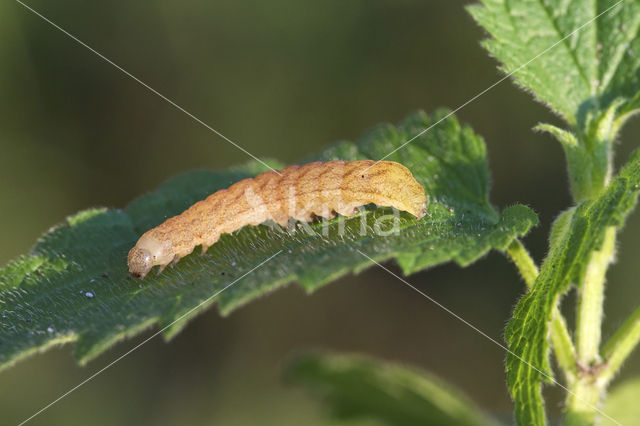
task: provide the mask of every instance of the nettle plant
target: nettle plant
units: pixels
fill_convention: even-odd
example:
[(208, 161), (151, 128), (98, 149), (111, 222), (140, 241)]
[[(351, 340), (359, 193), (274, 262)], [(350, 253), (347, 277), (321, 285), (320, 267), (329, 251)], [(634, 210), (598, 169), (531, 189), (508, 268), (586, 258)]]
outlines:
[[(305, 233), (294, 228), (279, 233), (274, 227), (248, 226), (222, 237), (205, 255), (192, 254), (161, 274), (151, 274), (141, 281), (128, 275), (126, 256), (141, 234), (217, 190), (267, 170), (263, 164), (254, 163), (220, 172), (192, 172), (172, 179), (153, 192), (136, 199), (123, 210), (95, 209), (80, 212), (44, 235), (29, 254), (0, 269), (0, 367), (8, 367), (23, 357), (57, 344), (75, 341), (75, 355), (84, 364), (118, 341), (157, 324), (167, 340), (176, 335), (189, 319), (214, 302), (224, 315), (266, 293), (295, 280), (310, 292), (345, 274), (361, 271), (374, 263), (394, 259), (406, 275), (451, 260), (465, 267), (495, 248), (514, 262), (529, 289), (517, 304), (506, 330), (506, 378), (515, 406), (515, 417), (519, 425), (542, 425), (547, 422), (541, 389), (544, 382), (562, 382), (567, 391), (563, 417), (566, 425), (586, 425), (626, 418), (634, 407), (624, 403), (640, 392), (640, 380), (611, 391), (605, 406), (606, 388), (640, 340), (640, 307), (605, 344), (600, 341), (606, 273), (624, 222), (635, 206), (640, 189), (640, 153), (634, 153), (620, 170), (614, 170), (612, 159), (616, 138), (624, 122), (640, 109), (640, 1), (584, 0), (484, 0), (468, 10), (491, 36), (483, 44), (508, 75), (565, 121), (563, 127), (540, 123), (535, 129), (552, 134), (564, 147), (574, 206), (558, 215), (551, 230), (549, 252), (539, 268), (519, 240), (537, 223), (537, 216), (527, 206), (514, 205), (499, 213), (489, 203), (489, 167), (483, 140), (448, 111), (412, 114), (398, 126), (380, 125), (356, 143), (343, 142), (308, 159), (321, 161), (338, 160), (385, 159), (406, 165), (429, 197), (426, 213), (421, 219), (385, 207), (370, 208), (352, 217), (312, 222)], [(339, 417), (370, 416), (389, 424), (416, 425), (433, 424), (496, 425), (461, 394), (427, 373), (354, 355), (311, 354), (295, 361), (287, 372), (290, 379), (310, 386), (329, 400)], [(575, 330), (570, 331), (558, 307), (560, 298), (574, 286), (577, 290)], [(379, 232), (379, 220), (394, 215), (394, 232)], [(550, 355), (554, 355), (559, 375), (551, 370)]]

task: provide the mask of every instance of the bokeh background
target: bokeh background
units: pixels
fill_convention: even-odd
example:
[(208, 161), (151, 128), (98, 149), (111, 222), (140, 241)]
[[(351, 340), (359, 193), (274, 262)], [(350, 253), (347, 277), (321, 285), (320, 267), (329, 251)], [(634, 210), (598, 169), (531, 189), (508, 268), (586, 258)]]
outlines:
[[(293, 162), (341, 139), (354, 139), (376, 123), (397, 122), (414, 109), (455, 108), (502, 76), (478, 43), (485, 35), (464, 10), (464, 1), (342, 1), (256, 0), (100, 2), (30, 0), (28, 4), (256, 155)], [(292, 354), (310, 347), (364, 353), (426, 368), (463, 390), (484, 409), (510, 422), (512, 406), (504, 384), (504, 351), (375, 267), (357, 276), (347, 276), (308, 297), (296, 284), (271, 294), (222, 319), (214, 309), (198, 317), (173, 342), (152, 341), (33, 420), (32, 425), (134, 425), (332, 425), (324, 406), (305, 391), (282, 383), (280, 372)], [(247, 161), (247, 156), (15, 2), (0, 3), (0, 264), (29, 251), (38, 236), (73, 212), (93, 206), (120, 207), (174, 174), (197, 168), (222, 168)], [(542, 224), (525, 239), (537, 260), (546, 253), (546, 236), (554, 216), (571, 205), (562, 151), (558, 143), (530, 129), (539, 121), (559, 122), (541, 105), (506, 81), (460, 111), (458, 116), (486, 139), (493, 177), (492, 202), (500, 209), (519, 201), (537, 210)], [(523, 287), (513, 266), (498, 252), (465, 269), (449, 264), (410, 276), (409, 281), (498, 340)], [(0, 424), (17, 424), (140, 341), (144, 335), (116, 346), (84, 368), (75, 364), (68, 345), (37, 355), (0, 374)], [(640, 301), (637, 270), (640, 218), (636, 213), (625, 230), (607, 290), (605, 336), (609, 335)], [(638, 119), (624, 130), (616, 159), (624, 161), (640, 137)], [(550, 413), (556, 413), (564, 395), (560, 389), (548, 387)], [(640, 356), (636, 353), (623, 372), (622, 378), (640, 373)]]

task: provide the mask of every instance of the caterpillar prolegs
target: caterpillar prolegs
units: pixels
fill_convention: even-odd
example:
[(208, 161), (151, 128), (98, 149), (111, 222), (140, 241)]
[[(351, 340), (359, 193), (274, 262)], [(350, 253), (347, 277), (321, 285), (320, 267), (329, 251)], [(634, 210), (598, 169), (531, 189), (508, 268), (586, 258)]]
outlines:
[(252, 178), (247, 178), (219, 191), (196, 203), (179, 215), (170, 218), (158, 226), (144, 233), (128, 254), (128, 265), (131, 273), (142, 278), (156, 265), (160, 265), (160, 273), (168, 263), (176, 262), (193, 251), (200, 244), (204, 252), (218, 240), (221, 234), (234, 232), (246, 225), (258, 225), (270, 219), (285, 227), (290, 217), (303, 222), (313, 221), (314, 216), (332, 218), (336, 213), (346, 216), (354, 215), (358, 207), (371, 203), (381, 206), (390, 206), (414, 215), (418, 220), (426, 214), (426, 196), (423, 188), (406, 167), (396, 162), (386, 161), (361, 160), (351, 162), (339, 161), (319, 162), (286, 167), (279, 172), (269, 171)]

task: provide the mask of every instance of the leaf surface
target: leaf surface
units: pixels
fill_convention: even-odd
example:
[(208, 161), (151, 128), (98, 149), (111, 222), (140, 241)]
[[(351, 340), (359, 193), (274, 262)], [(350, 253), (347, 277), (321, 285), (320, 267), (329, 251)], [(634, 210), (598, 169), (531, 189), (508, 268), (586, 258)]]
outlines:
[[(76, 340), (76, 356), (82, 362), (89, 360), (117, 341), (156, 324), (167, 328), (164, 335), (171, 337), (194, 315), (216, 301), (224, 315), (257, 297), (295, 280), (309, 292), (349, 272), (357, 272), (372, 265), (357, 249), (379, 261), (395, 258), (405, 274), (450, 261), (466, 266), (493, 249), (504, 250), (513, 239), (524, 234), (537, 223), (537, 216), (527, 207), (515, 205), (498, 214), (489, 203), (489, 173), (484, 142), (468, 128), (451, 117), (389, 158), (405, 165), (425, 188), (430, 200), (425, 217), (418, 221), (410, 214), (400, 213), (398, 234), (380, 235), (375, 231), (376, 222), (393, 211), (388, 208), (369, 208), (344, 222), (344, 230), (340, 233), (340, 219), (333, 219), (323, 230), (321, 222), (312, 223), (313, 233), (294, 227), (290, 233), (273, 226), (249, 226), (231, 234), (226, 234), (202, 256), (196, 251), (159, 275), (152, 272), (143, 280), (129, 277), (126, 256), (141, 234), (211, 193), (241, 179), (264, 171), (263, 166), (254, 164), (221, 172), (196, 171), (171, 179), (154, 192), (140, 197), (123, 210), (94, 209), (81, 212), (67, 219), (67, 223), (51, 230), (40, 239), (30, 255), (15, 260), (0, 271), (0, 369), (24, 356), (54, 344)], [(322, 160), (380, 158), (449, 112), (440, 110), (432, 118), (421, 112), (410, 116), (400, 126), (382, 125), (371, 131), (357, 143), (343, 142), (313, 158)], [(273, 259), (249, 273), (252, 269), (274, 255)]]
[(590, 111), (605, 111), (615, 102), (621, 102), (620, 111), (628, 111), (640, 108), (640, 39), (638, 35), (640, 28), (640, 0), (596, 0), (592, 1), (576, 0), (481, 0), (482, 6), (471, 6), (469, 10), (472, 15), (492, 36), (482, 44), (502, 64), (501, 69), (507, 73), (516, 72), (513, 76), (517, 84), (533, 94), (537, 99), (546, 104), (573, 126), (583, 122)]
[(309, 354), (298, 358), (288, 367), (287, 378), (292, 382), (302, 384), (321, 396), (329, 403), (335, 416), (342, 419), (368, 418), (378, 420), (385, 424), (396, 426), (417, 426), (430, 425), (453, 426), (495, 426), (500, 425), (482, 413), (473, 402), (458, 390), (434, 376), (426, 372), (392, 363), (356, 355)]

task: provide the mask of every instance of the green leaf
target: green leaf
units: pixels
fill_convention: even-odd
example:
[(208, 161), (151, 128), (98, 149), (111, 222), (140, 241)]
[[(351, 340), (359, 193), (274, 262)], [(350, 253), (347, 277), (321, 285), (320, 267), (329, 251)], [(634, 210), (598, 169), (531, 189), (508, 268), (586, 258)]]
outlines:
[(640, 395), (640, 376), (627, 380), (616, 386), (608, 395), (603, 411), (620, 423), (624, 425), (637, 425), (640, 418), (640, 407), (638, 404), (638, 395)]
[(572, 127), (584, 121), (589, 111), (605, 111), (615, 100), (624, 99), (625, 103), (620, 109), (626, 110), (638, 108), (638, 94), (640, 90), (640, 39), (638, 35), (640, 27), (640, 0), (597, 0), (593, 1), (575, 0), (481, 0), (482, 6), (473, 6), (468, 9), (472, 15), (493, 37), (483, 43), (484, 47), (502, 63), (502, 70), (507, 73), (516, 72), (513, 76), (518, 84), (565, 119)]
[(524, 296), (517, 305), (512, 318), (507, 327), (506, 338), (511, 352), (507, 358), (507, 380), (510, 391), (516, 403), (516, 417), (520, 425), (541, 425), (545, 423), (544, 407), (541, 392), (542, 371), (549, 376), (551, 375), (548, 359), (548, 329), (552, 311), (557, 304), (560, 296), (567, 291), (572, 283), (580, 283), (586, 266), (593, 251), (598, 249), (602, 243), (605, 232), (609, 227), (621, 227), (625, 219), (636, 204), (640, 185), (640, 151), (636, 151), (629, 162), (601, 196), (594, 200), (585, 202), (564, 214), (555, 224), (563, 229), (552, 231), (553, 241), (548, 255), (531, 292)]
[(289, 381), (305, 385), (327, 400), (333, 410), (335, 416), (342, 419), (371, 418), (393, 426), (449, 425), (454, 426), (497, 426), (498, 423), (484, 415), (475, 404), (458, 390), (434, 376), (424, 371), (357, 355), (309, 354), (298, 358), (289, 367), (286, 375)]
[(566, 154), (572, 193), (577, 203), (594, 198), (602, 193), (612, 174), (612, 145), (622, 124), (640, 108), (640, 0), (518, 0), (481, 0), (483, 6), (473, 6), (468, 9), (473, 16), (493, 37), (483, 43), (484, 47), (502, 63), (502, 70), (513, 76), (517, 84), (533, 94), (535, 98), (548, 105), (550, 109), (565, 119), (573, 130), (569, 131), (548, 124), (539, 124), (537, 129), (549, 132), (561, 142)]
[[(173, 336), (186, 322), (177, 320), (201, 303), (206, 302), (186, 317), (191, 317), (215, 301), (224, 314), (270, 291), (296, 280), (309, 292), (349, 272), (357, 272), (373, 264), (356, 249), (379, 261), (395, 258), (405, 274), (450, 261), (466, 266), (494, 248), (504, 250), (513, 239), (524, 234), (538, 222), (535, 213), (522, 205), (511, 206), (500, 215), (489, 205), (489, 174), (484, 142), (472, 130), (451, 117), (389, 158), (406, 165), (425, 188), (430, 200), (426, 216), (419, 221), (409, 214), (400, 213), (399, 234), (383, 236), (373, 232), (376, 221), (393, 212), (388, 208), (370, 208), (345, 222), (342, 235), (338, 219), (329, 223), (327, 235), (310, 234), (295, 228), (289, 233), (275, 226), (249, 226), (221, 238), (205, 255), (195, 254), (185, 257), (173, 268), (168, 268), (160, 275), (151, 274), (143, 280), (128, 277), (126, 254), (142, 233), (218, 189), (265, 170), (256, 164), (223, 172), (197, 171), (170, 180), (157, 190), (134, 201), (124, 210), (94, 209), (79, 213), (43, 236), (29, 256), (18, 259), (0, 271), (0, 368), (26, 355), (54, 344), (76, 340), (76, 356), (82, 363), (93, 358), (115, 342), (155, 324), (167, 327), (166, 337)], [(431, 118), (422, 112), (412, 115), (398, 127), (383, 125), (370, 132), (357, 144), (343, 142), (316, 157), (321, 160), (380, 158), (420, 131), (446, 115), (449, 111), (439, 111)], [(235, 283), (244, 274), (275, 254), (273, 259)], [(316, 232), (322, 232), (322, 224), (317, 222), (311, 225)], [(234, 283), (214, 300), (207, 299)]]

